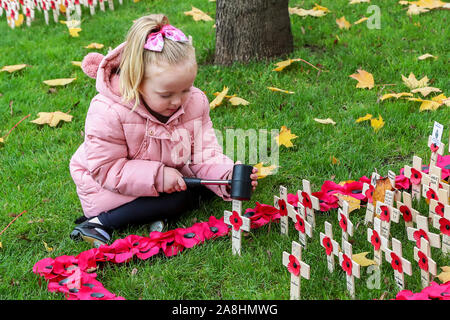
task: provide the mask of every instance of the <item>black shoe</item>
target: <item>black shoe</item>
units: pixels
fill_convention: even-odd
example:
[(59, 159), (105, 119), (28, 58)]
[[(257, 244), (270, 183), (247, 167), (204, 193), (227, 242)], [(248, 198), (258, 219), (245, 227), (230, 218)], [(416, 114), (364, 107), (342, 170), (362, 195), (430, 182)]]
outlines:
[(112, 237), (107, 238), (102, 234), (95, 229), (99, 228), (106, 232), (109, 236), (111, 234), (111, 230), (100, 224), (90, 222), (87, 219), (86, 221), (76, 226), (70, 235), (71, 239), (78, 241), (83, 240), (91, 244), (97, 248), (102, 245), (108, 244), (111, 238)]

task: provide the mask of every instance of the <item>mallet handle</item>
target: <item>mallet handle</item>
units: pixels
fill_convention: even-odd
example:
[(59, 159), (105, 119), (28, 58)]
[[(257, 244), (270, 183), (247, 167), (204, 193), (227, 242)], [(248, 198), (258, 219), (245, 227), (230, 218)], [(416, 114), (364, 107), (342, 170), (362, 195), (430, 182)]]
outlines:
[(197, 178), (195, 178), (183, 177), (184, 181), (185, 181), (186, 185), (193, 187), (195, 186), (206, 185), (231, 185), (232, 180), (208, 180)]

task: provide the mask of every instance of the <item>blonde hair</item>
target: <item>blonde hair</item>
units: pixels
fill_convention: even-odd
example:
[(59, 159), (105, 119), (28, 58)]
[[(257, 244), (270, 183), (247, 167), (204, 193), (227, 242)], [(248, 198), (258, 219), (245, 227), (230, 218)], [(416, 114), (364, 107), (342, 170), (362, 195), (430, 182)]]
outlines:
[(120, 79), (119, 77), (120, 90), (123, 100), (126, 103), (134, 99), (135, 101), (132, 111), (140, 104), (140, 100), (139, 87), (145, 75), (145, 67), (150, 64), (157, 64), (166, 63), (173, 65), (186, 61), (191, 62), (195, 65), (195, 50), (191, 43), (174, 41), (164, 38), (164, 46), (162, 52), (151, 51), (143, 48), (149, 34), (160, 30), (162, 26), (169, 24), (168, 18), (162, 14), (152, 14), (138, 18), (128, 32), (125, 45), (121, 56), (120, 67)]

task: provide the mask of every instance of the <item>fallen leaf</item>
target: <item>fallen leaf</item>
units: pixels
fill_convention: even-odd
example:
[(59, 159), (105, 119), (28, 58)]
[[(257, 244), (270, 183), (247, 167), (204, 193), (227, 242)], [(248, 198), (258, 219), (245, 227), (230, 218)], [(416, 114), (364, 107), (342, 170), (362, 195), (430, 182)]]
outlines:
[(353, 4), (366, 3), (370, 3), (370, 0), (351, 0), (349, 4)]
[(416, 1), (410, 2), (411, 5), (415, 5), (422, 8), (433, 9), (439, 8), (443, 7), (446, 3), (439, 0), (418, 0), (420, 1)]
[(0, 249), (3, 248), (2, 243), (1, 241), (0, 244)]
[(49, 253), (53, 251), (53, 248), (48, 246), (48, 245), (44, 240), (43, 242), (44, 246), (47, 252), (49, 252)]
[(358, 68), (357, 73), (348, 76), (358, 81), (356, 88), (368, 88), (369, 90), (374, 87), (374, 79), (372, 74), (364, 70), (359, 69)]
[(0, 72), (2, 72), (6, 71), (10, 73), (21, 70), (22, 69), (28, 66), (25, 64), (17, 64), (19, 65), (15, 65), (5, 66), (1, 68), (3, 69), (0, 69)]
[(381, 97), (381, 101), (383, 101), (390, 98), (395, 98), (397, 99), (404, 96), (411, 96), (412, 98), (413, 94), (412, 93), (402, 92), (400, 93), (393, 93), (385, 94)]
[(384, 202), (385, 198), (385, 194), (386, 190), (393, 190), (393, 187), (388, 177), (385, 178), (376, 180), (376, 185), (373, 192), (373, 206), (376, 207), (376, 202), (379, 201)]
[(376, 264), (374, 260), (373, 260), (366, 258), (366, 255), (369, 253), (367, 252), (360, 252), (362, 253), (354, 254), (352, 256), (352, 260), (359, 264), (361, 267), (365, 267)]
[(313, 10), (323, 11), (323, 12), (327, 13), (331, 12), (328, 8), (321, 6), (315, 3), (315, 7), (314, 5)]
[(59, 79), (47, 80), (43, 81), (44, 83), (50, 86), (63, 86), (68, 84), (77, 79), (75, 78), (63, 78)]
[(299, 137), (294, 134), (292, 134), (290, 128), (289, 130), (286, 126), (282, 126), (280, 132), (280, 134), (276, 137), (276, 141), (279, 146), (282, 145), (283, 145), (289, 148), (289, 147), (293, 147), (291, 140)]
[(446, 282), (450, 281), (450, 267), (448, 266), (443, 266), (445, 267), (441, 267), (442, 271), (437, 277), (442, 283), (446, 283)]
[(281, 92), (289, 94), (294, 94), (295, 92), (285, 90), (274, 87), (267, 87), (269, 90), (274, 91)]
[(101, 49), (105, 46), (103, 44), (95, 43), (90, 43), (90, 44), (84, 47), (84, 48), (89, 49)]
[(38, 118), (30, 122), (37, 124), (47, 124), (51, 127), (55, 127), (62, 119), (62, 121), (71, 122), (73, 116), (59, 111), (55, 111), (57, 112), (39, 112), (38, 114)]
[(258, 169), (257, 174), (257, 179), (261, 179), (266, 177), (266, 176), (274, 174), (273, 173), (273, 172), (277, 167), (276, 165), (272, 165), (264, 167), (263, 164), (263, 162), (261, 162), (257, 164), (252, 166)]
[(349, 204), (348, 213), (351, 213), (352, 211), (360, 209), (360, 205), (361, 201), (360, 200), (355, 198), (348, 195), (344, 195), (339, 193), (337, 193), (334, 195), (338, 198), (341, 205), (342, 207), (342, 202), (345, 201)]
[(425, 54), (418, 57), (418, 60), (426, 60), (424, 59), (432, 58), (436, 59), (439, 58), (428, 53)]
[(82, 64), (82, 62), (80, 61), (71, 61), (72, 65), (77, 66), (81, 68)]
[(369, 19), (366, 17), (364, 17), (360, 19), (355, 22), (354, 21), (354, 25), (360, 24), (361, 23)]
[(79, 37), (79, 34), (77, 34), (83, 30), (80, 28), (69, 28), (69, 32), (70, 36), (75, 37)]
[(425, 97), (432, 92), (442, 92), (439, 88), (431, 87), (424, 87), (422, 88), (418, 88), (411, 91), (413, 93), (417, 93), (417, 92), (421, 93), (422, 96)]
[(336, 19), (336, 23), (338, 24), (339, 29), (348, 29), (346, 30), (350, 29), (351, 25), (351, 23), (346, 20), (345, 16), (340, 17), (342, 18)]
[(340, 164), (340, 160), (333, 156), (329, 158), (331, 158), (331, 163), (334, 165), (338, 165)]
[(299, 16), (305, 17), (306, 16), (321, 17), (327, 14), (326, 13), (326, 12), (322, 10), (317, 10), (311, 9), (307, 10), (302, 8), (295, 8), (289, 7), (289, 14), (295, 14)]
[(248, 101), (242, 98), (238, 97), (231, 97), (229, 100), (230, 103), (235, 106), (240, 105), (248, 105), (249, 103)]
[(277, 68), (276, 68), (271, 71), (281, 71), (285, 68), (293, 63), (293, 62), (300, 61), (300, 59), (287, 59), (289, 60), (285, 60), (277, 63), (276, 62)]
[(411, 16), (414, 15), (418, 15), (422, 13), (424, 13), (429, 11), (431, 10), (421, 7), (420, 7), (415, 4), (411, 4), (408, 8), (407, 15)]
[(213, 19), (207, 14), (199, 9), (192, 6), (192, 9), (193, 10), (184, 12), (185, 15), (193, 17), (194, 21), (201, 21), (199, 20), (206, 21), (213, 21)]
[(213, 109), (221, 104), (229, 89), (228, 87), (224, 86), (224, 87), (221, 93), (217, 95), (217, 97), (212, 101), (211, 101), (210, 105), (210, 109)]
[(337, 123), (335, 122), (330, 118), (324, 119), (322, 119), (314, 118), (314, 122), (315, 121), (322, 124), (330, 124), (334, 125)]
[(409, 5), (409, 1), (401, 0), (398, 2), (400, 5)]
[(441, 104), (439, 102), (431, 100), (426, 100), (419, 98), (408, 98), (409, 101), (413, 101), (422, 102), (422, 103), (419, 109), (420, 112), (428, 110), (433, 111), (437, 109), (438, 109)]
[(421, 80), (417, 80), (414, 74), (411, 72), (407, 79), (404, 75), (402, 75), (402, 79), (404, 83), (408, 88), (413, 89), (424, 87), (428, 85), (428, 82), (429, 80), (427, 76), (423, 77)]
[(359, 117), (361, 118), (356, 119), (356, 123), (363, 122), (361, 121), (366, 121), (372, 119), (372, 115), (371, 114), (367, 114), (363, 117)]
[(382, 118), (380, 114), (378, 117), (379, 118), (373, 118), (369, 121), (371, 121), (371, 125), (375, 131), (376, 132), (377, 132), (383, 127), (385, 123)]

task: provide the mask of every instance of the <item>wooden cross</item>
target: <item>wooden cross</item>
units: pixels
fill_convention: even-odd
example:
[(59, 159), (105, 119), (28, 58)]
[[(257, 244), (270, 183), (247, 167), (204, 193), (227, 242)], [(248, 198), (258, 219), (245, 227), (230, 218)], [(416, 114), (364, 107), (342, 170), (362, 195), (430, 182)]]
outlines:
[(281, 234), (284, 235), (288, 235), (288, 231), (289, 227), (288, 228), (289, 219), (287, 205), (288, 204), (287, 197), (287, 188), (283, 186), (279, 186), (280, 193), (280, 197), (274, 196), (274, 207), (280, 211), (280, 222)]
[[(388, 244), (389, 246), (390, 230), (391, 221), (398, 223), (400, 214), (399, 210), (388, 204), (377, 200), (376, 209), (376, 214), (380, 216), (381, 224), (381, 233), (380, 235), (388, 239)], [(392, 203), (390, 199), (393, 201), (393, 192), (386, 189), (386, 194), (385, 199)]]
[(227, 224), (232, 226), (232, 251), (233, 255), (241, 255), (241, 246), (242, 230), (249, 232), (250, 230), (250, 219), (246, 217), (241, 216), (242, 206), (242, 202), (238, 200), (232, 200), (232, 212), (224, 210), (224, 222)]
[(394, 274), (395, 282), (401, 291), (405, 288), (405, 284), (404, 275), (405, 273), (410, 276), (412, 275), (412, 269), (411, 262), (406, 259), (402, 257), (402, 243), (398, 240), (396, 238), (392, 238), (392, 250), (385, 248), (385, 258), (387, 262), (389, 262), (394, 270)]
[(430, 165), (429, 170), (428, 178), (429, 176), (429, 178), (427, 182), (422, 184), (422, 196), (427, 199), (427, 193), (429, 189), (433, 189), (436, 194), (439, 192), (440, 179), (442, 170), (441, 168), (434, 165)]
[[(421, 196), (421, 191), (422, 189), (421, 184), (428, 181), (429, 179), (428, 175), (423, 172), (422, 171), (422, 161), (421, 157), (413, 156), (413, 167), (410, 167), (405, 165), (404, 170), (404, 175), (411, 180), (412, 187), (412, 197), (418, 200), (420, 200)], [(414, 179), (415, 178), (419, 179), (419, 173), (421, 176), (421, 180), (419, 184), (415, 184), (413, 183)], [(411, 169), (415, 169), (418, 173), (412, 172), (415, 171)]]
[[(300, 232), (299, 233), (299, 241), (303, 248), (306, 249), (307, 245), (307, 236), (311, 238), (312, 236), (312, 226), (306, 221), (305, 214), (305, 208), (299, 201), (298, 203), (298, 211), (296, 211), (292, 205), (290, 205), (288, 205), (288, 213), (289, 217), (295, 222), (295, 229)], [(289, 206), (293, 207), (291, 208), (293, 209), (289, 208)]]
[(338, 242), (333, 239), (333, 235), (332, 226), (329, 222), (325, 221), (325, 234), (321, 232), (320, 233), (320, 242), (321, 246), (325, 248), (327, 256), (327, 259), (328, 269), (331, 273), (334, 271), (335, 261), (334, 256), (338, 256), (340, 248)]
[(430, 135), (428, 141), (428, 147), (432, 148), (431, 147), (432, 144), (436, 143), (436, 147), (437, 145), (439, 146), (437, 150), (433, 152), (432, 150), (431, 154), (430, 161), (430, 166), (432, 165), (436, 165), (437, 161), (438, 155), (443, 155), (445, 147), (445, 144), (439, 141), (437, 141), (433, 142), (433, 137), (434, 136)]
[(344, 240), (343, 248), (344, 252), (339, 252), (339, 262), (342, 268), (346, 274), (346, 278), (347, 288), (352, 298), (355, 298), (355, 286), (354, 277), (360, 278), (360, 265), (352, 260), (352, 245), (348, 242)]
[(403, 202), (399, 201), (396, 202), (397, 206), (397, 208), (402, 216), (403, 216), (403, 220), (405, 221), (405, 226), (406, 228), (411, 227), (413, 227), (415, 222), (416, 222), (416, 216), (420, 214), (419, 212), (412, 207), (412, 195), (405, 191), (402, 192)]
[(315, 227), (315, 211), (313, 210), (320, 210), (320, 206), (319, 199), (316, 197), (312, 195), (310, 183), (308, 180), (304, 179), (302, 180), (303, 192), (302, 190), (298, 190), (297, 192), (299, 201), (300, 202), (302, 203), (306, 210), (306, 214), (307, 220), (314, 229)]
[(435, 277), (437, 273), (437, 266), (435, 261), (431, 257), (431, 251), (429, 243), (423, 236), (420, 240), (420, 250), (418, 247), (414, 247), (414, 260), (417, 261), (421, 270), (421, 280), (423, 288), (430, 286), (430, 273)]
[[(373, 204), (373, 199), (368, 199), (366, 213), (364, 223), (366, 225), (369, 223), (373, 223), (373, 220), (375, 212)], [(371, 181), (370, 185), (366, 183), (363, 184), (363, 188), (362, 192), (365, 196), (367, 190), (369, 190), (371, 186), (374, 190), (376, 186), (376, 182), (380, 177), (380, 175), (374, 172), (373, 172), (371, 177)]]
[(441, 231), (442, 235), (442, 250), (444, 254), (446, 254), (450, 253), (450, 205), (445, 205), (444, 209), (444, 213), (443, 217), (436, 215), (434, 217), (433, 225)]
[(440, 236), (441, 235), (429, 232), (428, 225), (428, 217), (423, 216), (418, 214), (416, 217), (417, 224), (417, 228), (412, 228), (408, 226), (407, 231), (408, 240), (412, 241), (416, 241), (416, 246), (420, 249), (422, 249), (421, 246), (420, 238), (428, 239), (427, 243), (432, 247), (441, 248)]
[(301, 277), (308, 279), (310, 278), (310, 266), (302, 261), (302, 248), (300, 244), (292, 240), (292, 254), (285, 251), (283, 252), (282, 261), (283, 265), (286, 266), (291, 274), (290, 299), (293, 300), (299, 300), (300, 298)]
[(373, 245), (374, 249), (374, 261), (379, 268), (382, 264), (382, 252), (387, 248), (388, 240), (388, 239), (382, 236), (381, 233), (381, 221), (378, 217), (374, 217), (374, 229), (368, 228), (367, 231), (367, 238), (369, 242)]
[[(392, 170), (388, 170), (388, 178), (394, 191), (394, 197), (393, 197), (395, 201), (399, 200), (401, 199), (401, 195), (400, 191), (395, 188), (396, 183), (395, 182), (396, 178), (396, 174)], [(392, 205), (393, 207), (393, 202)]]
[(342, 205), (342, 209), (338, 207), (338, 213), (337, 217), (339, 222), (339, 225), (342, 231), (342, 248), (344, 245), (344, 241), (348, 241), (348, 235), (353, 236), (353, 224), (350, 220), (349, 218), (348, 207), (348, 202), (343, 200)]
[[(435, 216), (442, 217), (444, 212), (445, 206), (449, 204), (448, 200), (449, 196), (448, 192), (447, 191), (443, 189), (439, 189), (438, 192), (438, 199), (430, 199), (429, 206), (429, 215), (430, 219), (434, 222), (435, 220)], [(433, 226), (437, 226), (434, 224), (433, 222)]]

